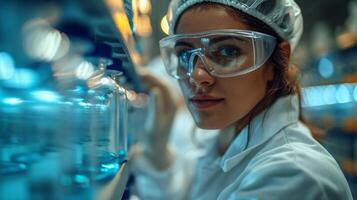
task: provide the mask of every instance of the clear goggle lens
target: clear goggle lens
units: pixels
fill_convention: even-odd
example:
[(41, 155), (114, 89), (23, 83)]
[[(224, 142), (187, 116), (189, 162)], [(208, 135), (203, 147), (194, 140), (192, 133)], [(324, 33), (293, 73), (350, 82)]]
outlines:
[(231, 77), (245, 74), (257, 69), (267, 61), (275, 49), (276, 43), (276, 38), (269, 35), (257, 32), (229, 29), (224, 30), (217, 30), (208, 32), (192, 34), (183, 34), (173, 35), (165, 38), (160, 41), (161, 56), (162, 56), (167, 72), (176, 79), (181, 79), (190, 77), (199, 58), (203, 63), (205, 68), (211, 75), (219, 77)]

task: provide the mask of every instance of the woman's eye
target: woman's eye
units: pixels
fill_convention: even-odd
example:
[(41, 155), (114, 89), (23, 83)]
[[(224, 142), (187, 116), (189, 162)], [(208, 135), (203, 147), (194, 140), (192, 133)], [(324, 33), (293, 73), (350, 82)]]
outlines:
[(234, 46), (226, 46), (219, 48), (216, 52), (215, 54), (218, 56), (226, 57), (230, 58), (228, 57), (238, 57), (240, 54), (240, 49)]

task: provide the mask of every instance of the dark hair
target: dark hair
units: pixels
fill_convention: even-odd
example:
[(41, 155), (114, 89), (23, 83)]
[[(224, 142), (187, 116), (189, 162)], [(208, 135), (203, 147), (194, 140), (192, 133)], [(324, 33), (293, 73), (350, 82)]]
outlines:
[(253, 118), (272, 105), (278, 98), (289, 95), (296, 94), (299, 100), (299, 120), (303, 122), (310, 130), (314, 138), (318, 140), (321, 138), (321, 131), (310, 124), (305, 120), (302, 114), (301, 107), (302, 98), (301, 95), (301, 88), (298, 81), (298, 68), (294, 65), (290, 63), (290, 51), (285, 49), (281, 48), (280, 44), (284, 41), (273, 29), (260, 20), (254, 17), (239, 11), (237, 9), (219, 4), (206, 2), (201, 4), (196, 4), (189, 9), (199, 9), (206, 10), (220, 6), (225, 9), (232, 16), (242, 21), (252, 29), (252, 30), (268, 34), (278, 38), (278, 43), (272, 55), (268, 61), (273, 67), (274, 76), (272, 80), (268, 82), (265, 95), (247, 115), (237, 122), (237, 130), (238, 132), (247, 125), (249, 126)]

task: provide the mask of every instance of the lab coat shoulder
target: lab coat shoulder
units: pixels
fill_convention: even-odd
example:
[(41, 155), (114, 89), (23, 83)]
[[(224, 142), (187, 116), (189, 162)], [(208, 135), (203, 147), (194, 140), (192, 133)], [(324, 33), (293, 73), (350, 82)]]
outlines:
[(263, 149), (251, 160), (246, 169), (242, 174), (234, 192), (229, 199), (285, 199), (298, 200), (302, 199), (309, 200), (322, 199), (320, 200), (339, 199), (352, 199), (347, 183), (337, 163), (327, 151), (317, 142), (312, 138), (310, 132), (302, 123), (298, 122), (287, 127), (280, 131), (270, 141), (265, 144)]

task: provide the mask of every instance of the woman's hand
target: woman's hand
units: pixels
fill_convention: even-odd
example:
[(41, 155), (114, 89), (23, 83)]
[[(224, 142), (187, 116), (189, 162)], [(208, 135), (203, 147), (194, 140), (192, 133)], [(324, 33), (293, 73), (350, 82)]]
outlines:
[(150, 106), (154, 106), (154, 112), (151, 126), (150, 127), (145, 134), (142, 139), (143, 147), (143, 152), (147, 159), (148, 158), (157, 169), (164, 169), (171, 165), (172, 154), (169, 150), (168, 142), (177, 107), (175, 102), (169, 89), (165, 83), (157, 77), (152, 74), (148, 71), (142, 67), (138, 73), (145, 85), (149, 88), (150, 94), (153, 100)]

